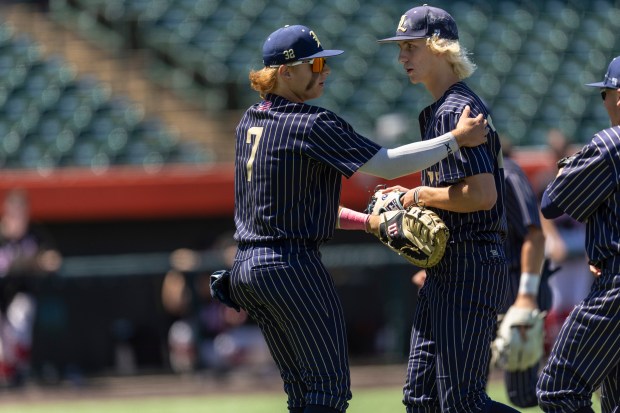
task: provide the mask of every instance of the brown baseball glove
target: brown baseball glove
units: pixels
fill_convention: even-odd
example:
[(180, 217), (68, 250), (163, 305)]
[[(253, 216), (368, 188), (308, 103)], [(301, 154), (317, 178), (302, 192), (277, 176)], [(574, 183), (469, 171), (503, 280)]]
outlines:
[(437, 264), (443, 257), (449, 237), (449, 230), (439, 216), (432, 210), (416, 206), (412, 206), (405, 210), (396, 210), (380, 213), (381, 221), (378, 237), (380, 241), (416, 266), (423, 268), (428, 268)]

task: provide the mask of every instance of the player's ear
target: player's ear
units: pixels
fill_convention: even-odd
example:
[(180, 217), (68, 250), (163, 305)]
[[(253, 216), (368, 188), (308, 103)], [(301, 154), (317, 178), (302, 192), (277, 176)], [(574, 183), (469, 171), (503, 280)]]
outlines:
[(278, 69), (280, 76), (284, 77), (285, 78), (290, 79), (292, 75), (291, 72), (290, 67), (285, 65), (281, 65)]

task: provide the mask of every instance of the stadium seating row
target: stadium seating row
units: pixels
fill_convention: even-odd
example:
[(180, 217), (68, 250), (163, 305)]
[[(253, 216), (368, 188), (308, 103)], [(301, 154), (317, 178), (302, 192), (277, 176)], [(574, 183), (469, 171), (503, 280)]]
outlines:
[(106, 85), (91, 77), (78, 76), (69, 64), (57, 56), (44, 57), (40, 51), (40, 47), (26, 35), (14, 33), (8, 24), (0, 22), (0, 138), (0, 166), (7, 168), (36, 168), (44, 170), (66, 166), (77, 166), (90, 167), (99, 171), (114, 165), (143, 165), (148, 168), (157, 167), (167, 162), (176, 163), (201, 163), (211, 161), (209, 153), (191, 142), (180, 141), (177, 135), (166, 128), (159, 120), (146, 117), (140, 107), (123, 96), (113, 96)]
[[(312, 2), (301, 0), (113, 0), (52, 0), (55, 18), (80, 22), (85, 32), (107, 32), (110, 37), (125, 37), (125, 41), (109, 43), (125, 46), (129, 44), (127, 36), (133, 34), (132, 47), (147, 48), (159, 60), (150, 73), (157, 81), (177, 89), (181, 95), (200, 100), (210, 110), (240, 109), (254, 102), (256, 96), (247, 86), (247, 74), (250, 69), (260, 67), (260, 42), (274, 29), (285, 24), (303, 23), (316, 30), (326, 45), (347, 50), (347, 55), (329, 62), (336, 69), (324, 96), (318, 103), (340, 112), (363, 132), (374, 135), (377, 119), (388, 112), (416, 113), (430, 102), (427, 95), (408, 87), (396, 59), (396, 50), (389, 46), (378, 46), (375, 40), (392, 32), (399, 15), (412, 5), (406, 1), (321, 0)], [(480, 68), (469, 81), (493, 110), (494, 123), (520, 145), (540, 145), (545, 143), (546, 131), (551, 127), (559, 127), (575, 141), (587, 139), (593, 131), (606, 123), (605, 114), (596, 102), (597, 96), (581, 87), (583, 82), (600, 79), (616, 43), (614, 34), (620, 26), (620, 12), (612, 0), (599, 0), (590, 2), (546, 0), (542, 1), (452, 1), (438, 0), (432, 4), (450, 11), (457, 19), (462, 41)]]

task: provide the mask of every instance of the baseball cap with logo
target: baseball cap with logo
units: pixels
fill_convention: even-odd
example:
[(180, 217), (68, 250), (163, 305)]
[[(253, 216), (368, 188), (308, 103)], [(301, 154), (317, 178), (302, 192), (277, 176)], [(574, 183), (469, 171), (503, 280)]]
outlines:
[(335, 56), (343, 53), (343, 50), (324, 50), (316, 34), (306, 26), (300, 25), (288, 25), (271, 33), (263, 45), (263, 62), (265, 66), (281, 65), (297, 61), (314, 59), (314, 58)]
[(410, 40), (424, 38), (429, 38), (436, 34), (440, 38), (450, 40), (459, 40), (458, 31), (456, 23), (452, 16), (444, 10), (424, 4), (409, 10), (402, 16), (398, 25), (395, 36), (379, 40), (377, 42), (393, 42)]
[(603, 81), (599, 82), (586, 84), (586, 86), (596, 87), (601, 88), (605, 88), (616, 89), (620, 88), (620, 55), (611, 61), (609, 65)]

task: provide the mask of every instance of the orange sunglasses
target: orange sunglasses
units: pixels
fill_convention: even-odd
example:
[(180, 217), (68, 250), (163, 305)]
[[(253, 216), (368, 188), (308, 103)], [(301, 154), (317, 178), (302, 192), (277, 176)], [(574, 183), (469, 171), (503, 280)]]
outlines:
[[(288, 64), (286, 65), (289, 66), (294, 66), (302, 64), (311, 64), (311, 69), (313, 73), (321, 73), (323, 70), (325, 65), (326, 59), (327, 58), (322, 57), (318, 57), (320, 58), (316, 58), (307, 60), (302, 60)], [(273, 65), (269, 67), (271, 67), (276, 68), (280, 66), (278, 65)]]

